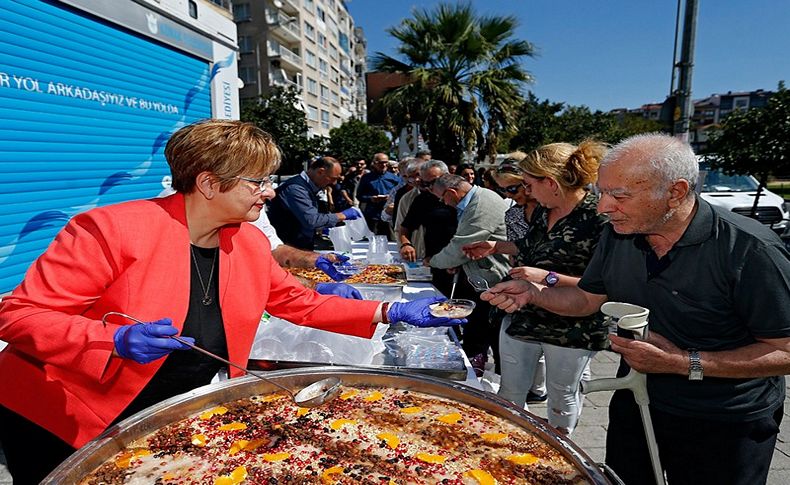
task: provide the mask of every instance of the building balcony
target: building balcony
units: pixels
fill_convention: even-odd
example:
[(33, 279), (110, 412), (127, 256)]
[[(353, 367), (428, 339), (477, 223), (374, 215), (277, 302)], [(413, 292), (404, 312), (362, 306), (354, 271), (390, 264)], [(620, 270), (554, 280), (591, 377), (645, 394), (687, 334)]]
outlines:
[(301, 31), (298, 18), (285, 15), (278, 11), (277, 12), (267, 11), (266, 16), (267, 23), (271, 30), (272, 34), (277, 36), (286, 43), (297, 43), (301, 41)]
[(282, 68), (300, 72), (302, 71), (302, 58), (298, 55), (285, 47), (273, 41), (267, 41), (267, 57), (271, 60), (276, 60), (280, 61), (280, 65)]
[(287, 78), (271, 74), (269, 76), (269, 84), (273, 86), (291, 87), (295, 88), (298, 92), (301, 92), (301, 87), (295, 82)]
[(274, 3), (275, 7), (282, 9), (285, 12), (289, 14), (298, 14), (300, 11), (299, 6), (297, 2), (293, 0), (275, 0)]

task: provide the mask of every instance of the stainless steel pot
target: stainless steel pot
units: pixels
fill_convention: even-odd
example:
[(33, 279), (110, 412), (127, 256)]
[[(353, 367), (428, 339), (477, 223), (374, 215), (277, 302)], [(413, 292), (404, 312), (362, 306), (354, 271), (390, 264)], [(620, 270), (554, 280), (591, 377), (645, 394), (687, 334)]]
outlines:
[[(454, 382), (427, 376), (404, 374), (383, 370), (348, 367), (314, 367), (269, 372), (267, 377), (294, 389), (327, 377), (339, 377), (347, 386), (377, 386), (412, 390), (454, 400), (489, 412), (530, 431), (563, 454), (591, 484), (599, 485), (618, 483), (617, 479), (613, 482), (604, 473), (584, 452), (568, 439), (554, 431), (533, 415), (494, 395)], [(83, 478), (130, 443), (166, 425), (220, 404), (262, 393), (274, 392), (278, 389), (252, 376), (230, 380), (202, 387), (167, 400), (140, 412), (110, 428), (106, 432), (77, 451), (44, 479), (43, 484), (79, 483)]]

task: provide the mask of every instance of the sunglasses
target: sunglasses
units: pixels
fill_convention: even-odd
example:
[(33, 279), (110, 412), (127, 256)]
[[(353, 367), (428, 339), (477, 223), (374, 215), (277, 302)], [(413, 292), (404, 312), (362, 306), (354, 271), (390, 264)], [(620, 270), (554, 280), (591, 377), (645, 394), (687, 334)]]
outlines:
[(500, 174), (503, 173), (522, 175), (525, 171), (514, 162), (508, 162), (506, 161), (496, 168), (496, 173)]
[(516, 194), (519, 190), (520, 188), (526, 186), (522, 183), (504, 187), (499, 187), (498, 189), (500, 193), (507, 193), (512, 195)]
[(420, 187), (426, 189), (430, 189), (435, 183), (437, 179), (436, 179), (429, 181), (425, 181), (423, 180), (419, 182)]

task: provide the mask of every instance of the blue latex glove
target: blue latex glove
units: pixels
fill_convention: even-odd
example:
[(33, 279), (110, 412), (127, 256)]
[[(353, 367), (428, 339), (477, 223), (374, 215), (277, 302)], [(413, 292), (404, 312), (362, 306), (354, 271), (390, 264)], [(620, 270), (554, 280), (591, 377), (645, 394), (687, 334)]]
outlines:
[[(335, 264), (324, 255), (318, 257), (315, 263), (315, 267), (319, 269), (329, 276), (335, 281), (341, 281), (347, 278), (350, 275), (345, 275), (338, 272), (334, 265)], [(350, 257), (334, 253), (334, 256), (338, 263), (344, 263), (348, 261)]]
[(345, 216), (345, 220), (353, 220), (357, 219), (362, 216), (361, 215), (360, 211), (354, 207), (343, 210), (341, 213)]
[[(172, 319), (165, 318), (152, 322), (122, 326), (114, 334), (115, 349), (121, 357), (133, 360), (141, 364), (145, 364), (163, 357), (175, 350), (186, 350), (190, 347), (168, 337), (178, 335), (178, 329), (172, 326)], [(181, 337), (193, 343), (194, 339), (190, 337)]]
[(467, 323), (467, 319), (451, 319), (447, 317), (435, 317), (430, 314), (429, 306), (438, 302), (445, 301), (446, 297), (431, 297), (418, 299), (410, 302), (396, 302), (391, 304), (386, 315), (390, 323), (402, 321), (418, 327), (432, 327), (462, 325)]
[(315, 291), (324, 295), (336, 295), (344, 298), (361, 300), (364, 299), (360, 292), (357, 289), (350, 285), (342, 283), (320, 283), (316, 285)]

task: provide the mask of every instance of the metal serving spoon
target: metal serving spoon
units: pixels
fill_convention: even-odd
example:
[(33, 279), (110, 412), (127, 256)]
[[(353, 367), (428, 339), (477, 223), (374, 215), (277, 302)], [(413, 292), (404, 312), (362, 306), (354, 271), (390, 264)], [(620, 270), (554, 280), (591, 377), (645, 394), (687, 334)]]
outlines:
[[(194, 345), (178, 336), (171, 336), (171, 338), (189, 347), (194, 350), (235, 368), (277, 387), (283, 390), (289, 394), (295, 404), (302, 407), (310, 408), (319, 406), (334, 399), (339, 393), (342, 382), (337, 378), (332, 377), (323, 379), (313, 383), (303, 388), (295, 393), (290, 389), (276, 382), (246, 368), (236, 364), (204, 349)], [(137, 323), (146, 323), (132, 316), (119, 312), (107, 312), (102, 318), (102, 322), (106, 327), (106, 319), (113, 315), (128, 319)]]
[(476, 275), (468, 275), (468, 280), (472, 287), (478, 292), (482, 292), (490, 290), (490, 287), (486, 279)]

